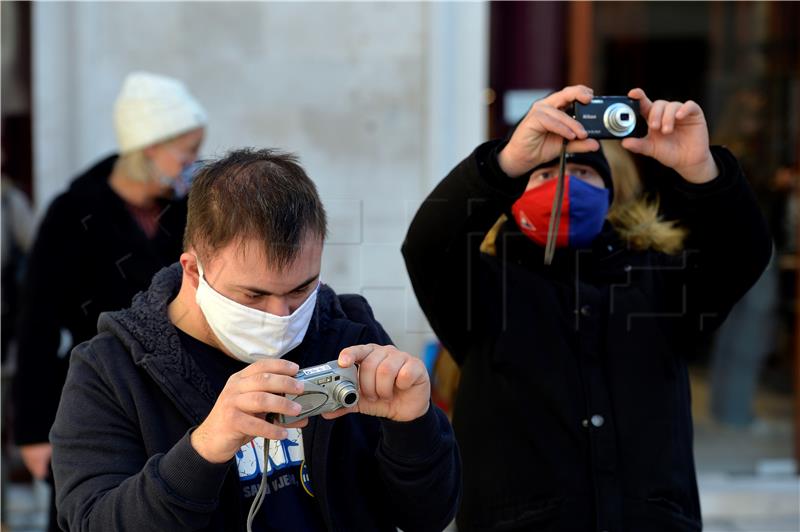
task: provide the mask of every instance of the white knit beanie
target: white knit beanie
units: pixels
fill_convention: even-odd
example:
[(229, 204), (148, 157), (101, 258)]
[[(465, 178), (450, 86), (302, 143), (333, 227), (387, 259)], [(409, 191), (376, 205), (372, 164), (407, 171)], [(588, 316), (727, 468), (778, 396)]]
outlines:
[(188, 91), (184, 84), (176, 79), (145, 72), (133, 72), (126, 77), (121, 91), (114, 105), (114, 124), (120, 152), (123, 154), (149, 146), (206, 125), (207, 121), (206, 113), (199, 103)]

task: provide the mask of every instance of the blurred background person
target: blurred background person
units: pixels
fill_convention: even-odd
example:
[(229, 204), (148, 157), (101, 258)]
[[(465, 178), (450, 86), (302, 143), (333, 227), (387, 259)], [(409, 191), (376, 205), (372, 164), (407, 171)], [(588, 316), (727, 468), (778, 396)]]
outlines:
[(14, 333), (18, 300), (18, 290), (23, 270), (25, 257), (30, 247), (34, 229), (34, 218), (28, 198), (7, 176), (2, 175), (2, 203), (0, 207), (2, 215), (2, 233), (0, 237), (0, 247), (2, 251), (2, 284), (0, 296), (2, 303), (2, 323), (0, 330), (2, 361), (6, 363), (9, 345)]
[[(34, 216), (27, 197), (14, 183), (9, 177), (3, 174), (2, 179), (0, 214), (2, 218), (2, 227), (0, 237), (0, 242), (2, 261), (2, 284), (0, 288), (0, 307), (2, 311), (2, 322), (0, 326), (0, 353), (2, 357), (2, 386), (2, 405), (0, 405), (0, 415), (2, 419), (2, 447), (4, 451), (11, 449), (6, 428), (9, 420), (8, 403), (10, 376), (14, 374), (16, 363), (14, 333), (18, 313), (20, 284), (24, 270), (25, 258), (30, 246), (34, 229)], [(11, 477), (10, 471), (13, 467), (19, 472), (22, 468), (18, 454), (14, 452), (13, 456), (4, 457), (2, 495), (5, 502), (5, 488), (7, 480)], [(14, 463), (11, 468), (8, 463)]]
[[(778, 347), (779, 321), (779, 273), (775, 253), (770, 264), (755, 284), (735, 306), (716, 336), (711, 349), (709, 412), (712, 419), (727, 428), (767, 430), (765, 423), (757, 423), (754, 406), (759, 379), (765, 363)], [(767, 98), (757, 84), (736, 90), (725, 102), (719, 123), (713, 137), (740, 155), (740, 163), (752, 185), (761, 209), (764, 213), (777, 250), (784, 248), (785, 243), (782, 233), (782, 204), (786, 194), (776, 186), (775, 173), (766, 158)]]
[[(104, 158), (75, 179), (49, 206), (33, 244), (23, 286), (18, 334), (18, 368), (13, 380), (13, 436), (28, 470), (35, 479), (50, 479), (51, 446), (48, 439), (68, 367), (69, 354), (74, 346), (94, 336), (99, 313), (127, 307), (135, 294), (148, 286), (153, 274), (180, 257), (186, 213), (187, 174), (197, 157), (203, 139), (207, 120), (205, 110), (180, 81), (152, 73), (136, 72), (127, 76), (114, 106), (113, 119), (120, 154)], [(51, 510), (50, 528), (58, 530)]]
[(761, 369), (766, 359), (777, 347), (778, 324), (777, 320), (778, 302), (778, 274), (774, 253), (772, 260), (757, 282), (734, 307), (717, 335), (711, 352), (710, 401), (710, 413), (714, 420), (731, 428), (762, 428), (760, 424), (755, 425), (754, 400)]

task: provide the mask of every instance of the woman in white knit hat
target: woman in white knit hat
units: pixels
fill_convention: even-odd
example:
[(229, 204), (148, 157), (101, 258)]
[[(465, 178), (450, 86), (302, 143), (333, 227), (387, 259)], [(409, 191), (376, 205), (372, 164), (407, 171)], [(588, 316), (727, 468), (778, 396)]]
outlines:
[[(104, 158), (81, 175), (49, 206), (31, 251), (24, 285), (18, 332), (18, 370), (13, 382), (14, 436), (28, 469), (35, 478), (49, 478), (50, 447), (48, 436), (58, 405), (72, 347), (96, 335), (96, 324), (99, 313), (129, 306), (132, 296), (148, 287), (152, 274), (179, 258), (186, 216), (186, 198), (191, 170), (203, 140), (207, 117), (203, 108), (180, 81), (153, 73), (137, 72), (127, 75), (114, 106), (114, 123), (120, 154)], [(57, 530), (54, 509), (51, 513), (51, 530)]]
[(171, 191), (183, 196), (188, 188), (185, 177), (185, 172), (195, 160), (202, 142), (207, 118), (204, 110), (180, 81), (149, 73), (139, 72), (129, 75), (115, 104), (114, 113), (114, 122), (120, 153), (110, 180), (111, 187), (124, 198), (139, 204), (167, 194)]

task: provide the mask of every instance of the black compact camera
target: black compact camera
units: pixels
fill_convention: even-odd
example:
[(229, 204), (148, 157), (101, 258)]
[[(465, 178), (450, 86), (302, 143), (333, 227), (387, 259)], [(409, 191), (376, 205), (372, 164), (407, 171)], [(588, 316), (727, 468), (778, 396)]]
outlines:
[(623, 96), (599, 96), (593, 98), (589, 104), (574, 103), (573, 117), (582, 124), (588, 134), (589, 138), (602, 139), (620, 139), (628, 137), (644, 137), (647, 133), (647, 127), (646, 122), (640, 114), (639, 101)]

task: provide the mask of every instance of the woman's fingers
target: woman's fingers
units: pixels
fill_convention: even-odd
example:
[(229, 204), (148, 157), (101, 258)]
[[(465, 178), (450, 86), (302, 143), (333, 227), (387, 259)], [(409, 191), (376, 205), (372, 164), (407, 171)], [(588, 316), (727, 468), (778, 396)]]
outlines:
[(640, 105), (640, 111), (643, 117), (647, 119), (651, 109), (652, 103), (645, 93), (641, 88), (635, 88), (630, 90), (628, 94), (629, 97), (638, 101)]
[(664, 134), (669, 134), (674, 131), (676, 119), (676, 114), (682, 106), (682, 102), (672, 101), (674, 102), (668, 102), (664, 109), (663, 115), (661, 121), (661, 132)]
[(693, 118), (702, 117), (703, 115), (702, 109), (700, 107), (697, 103), (691, 100), (689, 100), (684, 103), (676, 113), (676, 120), (683, 120)]
[[(566, 122), (559, 117), (544, 110), (540, 110), (535, 117), (544, 129), (546, 133), (553, 133), (569, 140), (575, 139), (577, 136), (576, 132), (572, 130)], [(565, 114), (560, 111), (552, 110), (558, 113)]]
[(580, 153), (591, 152), (596, 151), (600, 149), (600, 144), (598, 140), (594, 139), (587, 138), (587, 139), (578, 140), (574, 140), (569, 142), (566, 147), (566, 151), (569, 153)]
[(647, 119), (649, 128), (652, 130), (661, 130), (662, 126), (662, 118), (668, 102), (664, 100), (656, 100), (652, 105)]
[(576, 100), (585, 104), (590, 102), (594, 94), (592, 89), (583, 85), (576, 85), (567, 87), (544, 98), (542, 101), (556, 108), (561, 109), (565, 108)]
[(546, 106), (541, 109), (542, 112), (567, 128), (570, 135), (561, 134), (561, 136), (569, 139), (573, 139), (577, 138), (581, 139), (586, 138), (588, 134), (582, 124), (575, 119), (564, 112), (555, 108), (548, 106)]
[(629, 137), (622, 140), (621, 143), (622, 147), (633, 153), (639, 154), (647, 156), (652, 156), (654, 152), (654, 145), (652, 140), (646, 137), (644, 138), (639, 138)]

